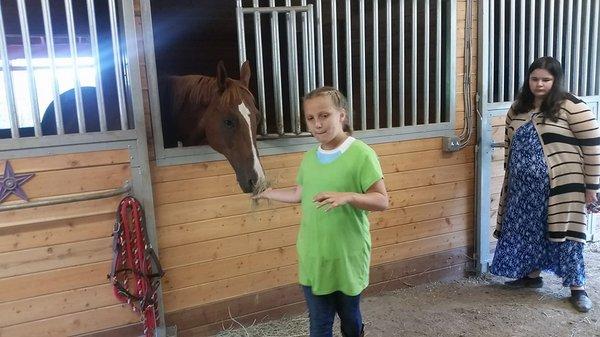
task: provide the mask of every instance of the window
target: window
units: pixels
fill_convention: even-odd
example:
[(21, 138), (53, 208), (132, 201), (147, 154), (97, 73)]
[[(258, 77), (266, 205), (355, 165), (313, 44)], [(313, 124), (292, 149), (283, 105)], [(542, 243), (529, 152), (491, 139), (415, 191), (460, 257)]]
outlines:
[(561, 62), (565, 77), (564, 85), (565, 89), (581, 97), (600, 95), (600, 36), (597, 31), (600, 24), (600, 6), (598, 1), (591, 0), (571, 1), (548, 1), (520, 0), (508, 2), (497, 0), (490, 5), (490, 34), (488, 98), (490, 103), (513, 102), (523, 83), (527, 68), (535, 59), (544, 56), (553, 56)]
[(303, 150), (315, 142), (308, 135), (301, 113), (301, 97), (318, 86), (329, 85), (337, 87), (346, 94), (352, 107), (352, 124), (357, 136), (371, 143), (408, 139), (451, 135), (454, 131), (456, 66), (456, 0), (408, 1), (321, 0), (269, 1), (238, 1), (234, 2), (150, 0), (142, 15), (145, 32), (153, 32), (144, 38), (149, 76), (157, 162), (164, 164), (220, 159), (218, 154), (204, 147), (172, 147), (164, 140), (173, 130), (165, 126), (165, 115), (160, 114), (161, 77), (171, 75), (196, 74), (215, 75), (218, 60), (223, 60), (234, 79), (242, 61), (249, 60), (252, 69), (251, 88), (262, 116), (258, 131), (258, 146), (262, 154), (272, 154)]
[[(0, 150), (45, 146), (49, 144), (96, 142), (133, 137), (131, 132), (120, 136), (115, 133), (108, 135), (107, 131), (130, 131), (133, 127), (126, 77), (124, 32), (122, 7), (115, 1), (49, 1), (27, 2), (23, 0), (6, 0), (0, 6), (0, 98)], [(63, 136), (67, 134), (75, 134), (68, 138)]]

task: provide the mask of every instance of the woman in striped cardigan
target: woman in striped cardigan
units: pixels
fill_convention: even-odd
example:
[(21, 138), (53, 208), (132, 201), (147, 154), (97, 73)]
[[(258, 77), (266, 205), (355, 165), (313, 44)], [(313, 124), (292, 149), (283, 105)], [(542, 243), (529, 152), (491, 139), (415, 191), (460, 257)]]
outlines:
[(543, 286), (540, 270), (551, 271), (563, 279), (563, 286), (571, 288), (570, 301), (577, 310), (585, 313), (591, 309), (592, 303), (584, 289), (585, 277), (583, 254), (583, 246), (586, 240), (586, 205), (596, 201), (596, 192), (599, 188), (600, 168), (600, 131), (594, 114), (584, 102), (563, 90), (562, 85), (562, 70), (559, 62), (552, 57), (541, 57), (529, 66), (525, 82), (516, 100), (507, 113), (505, 135), (505, 173), (494, 236), (499, 238), (490, 271), (494, 274), (517, 279), (505, 283), (511, 288), (539, 288)]

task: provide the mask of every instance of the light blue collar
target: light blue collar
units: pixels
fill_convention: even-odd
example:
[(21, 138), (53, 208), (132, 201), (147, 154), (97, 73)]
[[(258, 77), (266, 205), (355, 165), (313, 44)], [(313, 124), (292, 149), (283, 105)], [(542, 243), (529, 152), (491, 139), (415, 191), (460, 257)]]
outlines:
[(321, 164), (326, 164), (331, 163), (344, 153), (350, 146), (355, 139), (355, 138), (350, 136), (339, 146), (337, 148), (330, 150), (324, 150), (320, 145), (316, 152), (317, 158)]

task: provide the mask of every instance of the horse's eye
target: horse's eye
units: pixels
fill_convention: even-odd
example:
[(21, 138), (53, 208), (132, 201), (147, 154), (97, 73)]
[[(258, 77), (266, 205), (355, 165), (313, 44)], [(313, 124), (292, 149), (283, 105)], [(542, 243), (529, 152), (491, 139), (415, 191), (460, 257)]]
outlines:
[(224, 122), (225, 126), (228, 128), (232, 128), (234, 127), (234, 123), (233, 121), (229, 119), (225, 119)]

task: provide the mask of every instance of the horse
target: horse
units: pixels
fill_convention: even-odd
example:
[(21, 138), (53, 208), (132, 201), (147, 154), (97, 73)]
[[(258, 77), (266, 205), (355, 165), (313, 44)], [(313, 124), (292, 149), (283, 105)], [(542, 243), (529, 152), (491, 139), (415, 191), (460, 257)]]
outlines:
[[(248, 61), (244, 62), (241, 67), (239, 80), (228, 77), (223, 61), (219, 61), (217, 68), (217, 77), (201, 75), (168, 76), (166, 88), (161, 96), (161, 103), (163, 114), (163, 122), (169, 123), (174, 122), (172, 126), (176, 140), (184, 146), (208, 145), (218, 152), (224, 155), (234, 169), (238, 183), (244, 193), (257, 193), (264, 189), (265, 183), (265, 175), (260, 161), (256, 144), (256, 133), (259, 113), (254, 97), (248, 88), (251, 74), (250, 66)], [(170, 142), (165, 138), (165, 144)]]

